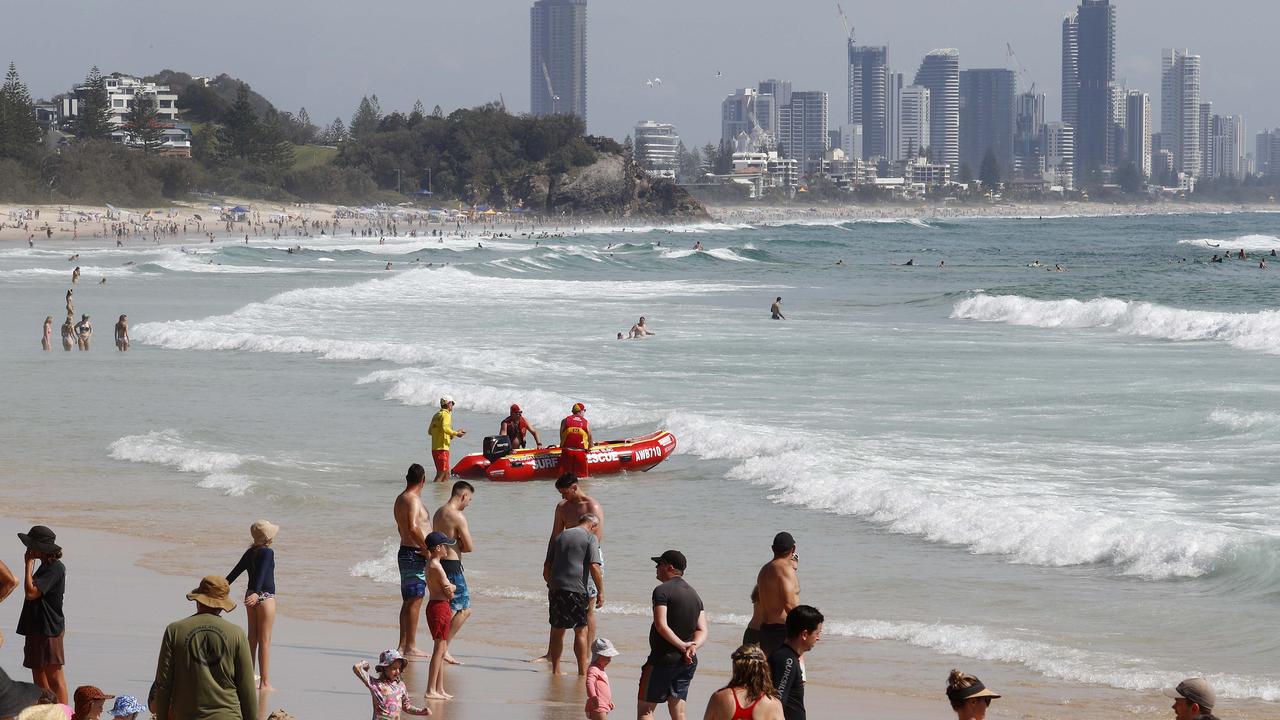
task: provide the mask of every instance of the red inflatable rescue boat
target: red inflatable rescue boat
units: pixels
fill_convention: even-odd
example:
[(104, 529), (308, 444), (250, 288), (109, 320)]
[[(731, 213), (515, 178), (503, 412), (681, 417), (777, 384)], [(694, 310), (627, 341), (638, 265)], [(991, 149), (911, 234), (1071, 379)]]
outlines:
[[(560, 465), (561, 447), (555, 446), (539, 449), (524, 449), (511, 451), (506, 436), (493, 436), (484, 438), (485, 452), (463, 456), (452, 469), (453, 476), (468, 478), (486, 478), (492, 481), (516, 482), (543, 479), (553, 480), (561, 474)], [(647, 471), (674, 453), (677, 443), (673, 433), (663, 430), (636, 438), (598, 443), (587, 452), (589, 475), (604, 475), (630, 471)]]

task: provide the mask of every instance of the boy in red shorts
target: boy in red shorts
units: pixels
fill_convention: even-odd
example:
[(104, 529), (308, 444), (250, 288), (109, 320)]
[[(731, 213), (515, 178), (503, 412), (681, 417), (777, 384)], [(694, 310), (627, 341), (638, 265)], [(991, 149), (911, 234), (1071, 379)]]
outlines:
[(426, 538), (429, 560), (426, 572), (426, 580), (429, 597), (425, 612), (428, 627), (434, 643), (428, 674), (428, 687), (425, 698), (447, 700), (453, 698), (444, 689), (445, 656), (448, 648), (448, 637), (453, 613), (451, 602), (456, 587), (450, 582), (440, 560), (446, 556), (446, 547), (456, 544), (455, 540), (439, 532), (430, 532)]

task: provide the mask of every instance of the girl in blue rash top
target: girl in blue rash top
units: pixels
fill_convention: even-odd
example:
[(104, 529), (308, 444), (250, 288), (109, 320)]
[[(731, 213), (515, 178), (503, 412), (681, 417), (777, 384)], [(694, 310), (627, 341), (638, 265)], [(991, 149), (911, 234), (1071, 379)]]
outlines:
[(247, 585), (244, 604), (248, 618), (248, 637), (251, 653), (259, 674), (258, 689), (263, 690), (272, 690), (269, 680), (269, 667), (271, 636), (276, 609), (275, 605), (274, 552), (271, 545), (280, 527), (265, 520), (259, 520), (250, 527), (253, 542), (226, 579), (230, 584), (243, 573), (247, 573)]

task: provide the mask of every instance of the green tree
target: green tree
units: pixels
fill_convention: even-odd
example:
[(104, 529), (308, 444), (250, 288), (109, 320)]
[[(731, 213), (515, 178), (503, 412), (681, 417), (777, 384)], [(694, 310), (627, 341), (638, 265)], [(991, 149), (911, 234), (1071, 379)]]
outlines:
[(959, 182), (967, 185), (973, 181), (972, 171), (968, 163), (962, 162), (960, 165)]
[(981, 163), (979, 174), (979, 180), (986, 189), (990, 191), (994, 191), (998, 189), (1000, 182), (1000, 166), (993, 149), (988, 148)]
[(261, 133), (262, 126), (248, 99), (248, 86), (242, 82), (238, 89), (236, 100), (222, 117), (222, 125), (219, 130), (219, 144), (226, 157), (249, 159), (253, 154), (257, 140)]
[(164, 127), (157, 119), (156, 98), (140, 95), (135, 95), (133, 103), (125, 117), (123, 127), (129, 134), (131, 142), (140, 147), (144, 152), (153, 153), (160, 148), (164, 141)]
[(19, 78), (15, 65), (11, 62), (3, 85), (0, 89), (0, 158), (11, 158), (17, 160), (29, 159), (37, 153), (43, 137), (43, 133), (35, 119), (34, 108), (27, 87)]
[(376, 104), (376, 94), (372, 99), (367, 96), (363, 97), (356, 111), (353, 115), (349, 127), (349, 135), (354, 139), (360, 139), (378, 131), (381, 117)]
[(74, 135), (81, 140), (89, 140), (108, 139), (113, 129), (110, 101), (104, 78), (95, 64), (91, 69), (86, 78), (83, 88), (77, 93), (79, 101), (79, 113), (71, 124)]
[(717, 146), (713, 143), (707, 143), (702, 149), (701, 156), (702, 164), (705, 168), (704, 172), (711, 173), (715, 173), (715, 167), (717, 162), (718, 150)]
[(425, 108), (420, 99), (415, 102), (415, 103), (408, 117), (408, 123), (411, 127), (415, 126), (424, 121), (426, 117)]
[(1132, 194), (1140, 192), (1144, 183), (1144, 177), (1134, 162), (1128, 162), (1117, 171), (1115, 178), (1116, 182), (1124, 192)]

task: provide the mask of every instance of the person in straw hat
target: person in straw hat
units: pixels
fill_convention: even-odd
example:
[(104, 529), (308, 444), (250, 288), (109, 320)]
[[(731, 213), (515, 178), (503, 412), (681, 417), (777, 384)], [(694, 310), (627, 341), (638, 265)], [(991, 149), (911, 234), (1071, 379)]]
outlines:
[(257, 698), (252, 661), (247, 637), (243, 630), (221, 617), (221, 612), (234, 610), (236, 604), (229, 599), (230, 587), (224, 577), (212, 575), (203, 578), (196, 589), (185, 596), (196, 603), (196, 614), (168, 625), (163, 636), (153, 686), (155, 720), (178, 720), (197, 717), (237, 718), (241, 720), (257, 720)]
[(16, 631), (25, 637), (23, 666), (32, 670), (34, 684), (51, 691), (60, 703), (68, 703), (69, 695), (63, 668), (65, 664), (63, 641), (66, 623), (63, 608), (63, 601), (65, 593), (66, 567), (61, 561), (62, 549), (56, 542), (56, 534), (48, 526), (36, 525), (27, 533), (18, 533), (18, 537), (27, 549), (24, 556), (24, 601)]
[(248, 637), (251, 657), (255, 661), (259, 677), (258, 690), (268, 691), (273, 689), (269, 681), (269, 667), (271, 638), (276, 609), (275, 605), (274, 554), (271, 545), (280, 527), (266, 520), (258, 520), (250, 528), (253, 543), (243, 554), (236, 566), (226, 577), (228, 583), (234, 583), (242, 573), (247, 573), (247, 585), (244, 601), (248, 622)]

